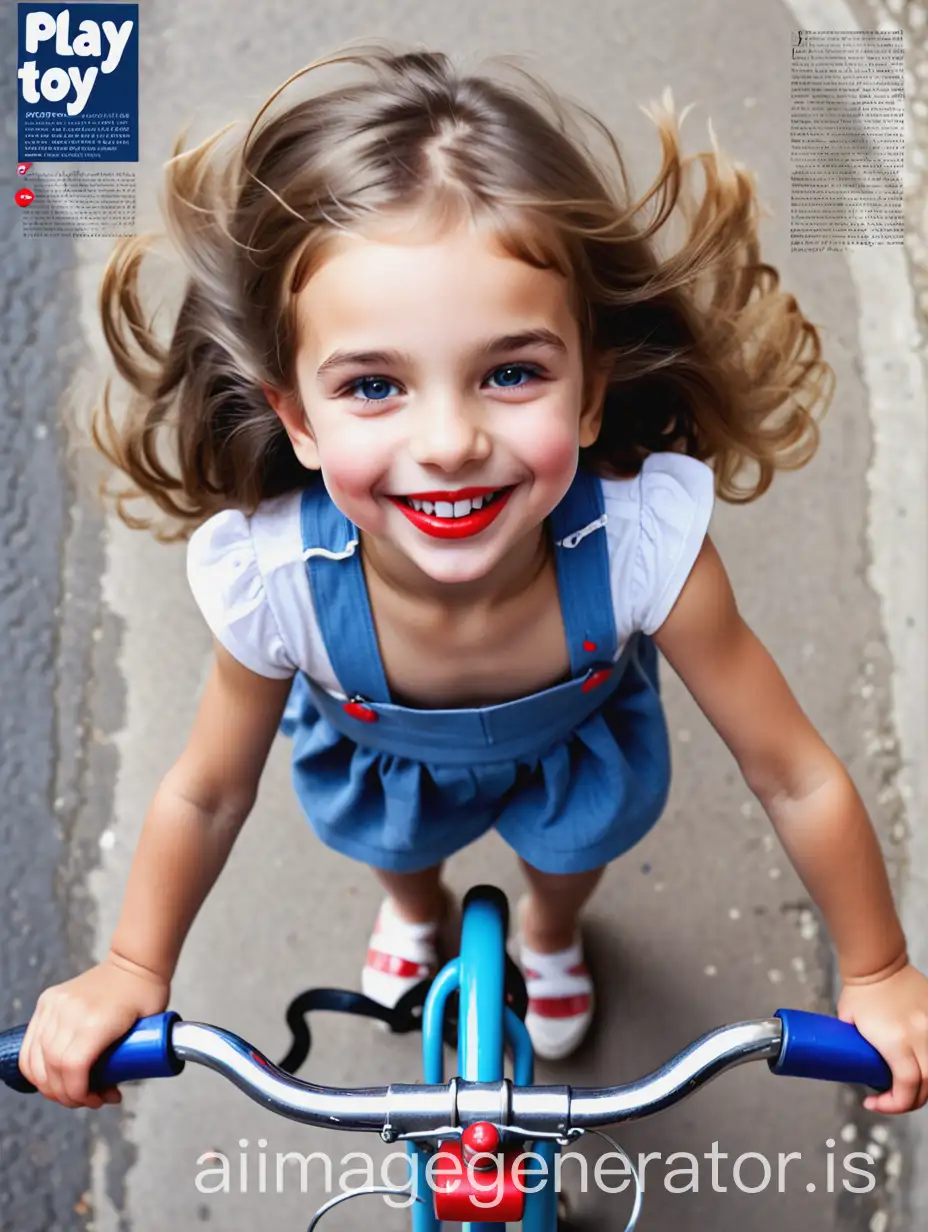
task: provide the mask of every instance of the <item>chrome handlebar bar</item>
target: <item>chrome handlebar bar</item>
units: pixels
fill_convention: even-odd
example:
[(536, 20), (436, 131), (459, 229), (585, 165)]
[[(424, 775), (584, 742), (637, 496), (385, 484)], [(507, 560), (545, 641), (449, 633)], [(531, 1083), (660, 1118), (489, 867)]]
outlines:
[(524, 1136), (568, 1138), (572, 1132), (638, 1119), (677, 1103), (726, 1070), (752, 1060), (774, 1061), (780, 1054), (783, 1030), (781, 1019), (775, 1017), (724, 1026), (696, 1040), (653, 1073), (628, 1084), (599, 1088), (572, 1088), (568, 1086), (515, 1087), (506, 1079), (489, 1083), (465, 1082), (458, 1077), (443, 1085), (404, 1084), (348, 1090), (314, 1085), (286, 1074), (240, 1037), (220, 1028), (180, 1020), (173, 1025), (171, 1044), (178, 1061), (203, 1065), (223, 1075), (257, 1103), (288, 1119), (332, 1129), (379, 1132), (387, 1142), (407, 1137), (451, 1136), (476, 1121), (486, 1121)]
[[(724, 1026), (697, 1039), (652, 1073), (630, 1083), (612, 1087), (514, 1086), (508, 1079), (478, 1083), (456, 1078), (443, 1085), (403, 1084), (349, 1090), (316, 1085), (290, 1076), (239, 1036), (218, 1027), (183, 1020), (173, 1011), (143, 1019), (101, 1056), (90, 1076), (94, 1090), (132, 1080), (176, 1075), (189, 1061), (218, 1071), (256, 1102), (289, 1119), (334, 1129), (379, 1132), (385, 1140), (455, 1134), (477, 1121), (488, 1121), (513, 1136), (567, 1140), (574, 1133), (644, 1117), (682, 1100), (719, 1074), (745, 1062), (764, 1059), (775, 1074), (857, 1083), (882, 1091), (892, 1086), (892, 1074), (884, 1059), (852, 1026), (831, 1017), (783, 1008), (772, 1017)], [(0, 1033), (0, 1080), (21, 1093), (36, 1090), (18, 1070), (25, 1025)]]

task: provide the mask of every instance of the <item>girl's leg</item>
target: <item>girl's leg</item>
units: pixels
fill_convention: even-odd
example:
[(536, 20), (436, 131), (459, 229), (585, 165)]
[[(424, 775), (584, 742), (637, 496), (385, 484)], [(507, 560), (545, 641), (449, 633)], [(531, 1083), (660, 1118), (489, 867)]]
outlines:
[(373, 870), (389, 896), (398, 915), (410, 923), (430, 923), (441, 919), (447, 909), (448, 893), (441, 883), (443, 864), (431, 868), (413, 873), (400, 873), (378, 869)]
[(548, 874), (534, 868), (519, 858), (531, 891), (522, 904), (520, 923), (525, 944), (538, 953), (552, 953), (565, 950), (572, 945), (575, 939), (580, 911), (595, 889), (606, 869), (602, 868), (575, 874)]
[(546, 1059), (559, 1059), (570, 1055), (583, 1039), (592, 1021), (594, 1006), (594, 988), (584, 957), (578, 925), (579, 913), (603, 875), (603, 868), (579, 874), (545, 874), (523, 861), (522, 866), (531, 890), (519, 907), (519, 959), (526, 981), (528, 1005), (525, 1021), (536, 1055)]
[(449, 913), (450, 897), (440, 880), (442, 868), (441, 864), (415, 873), (400, 873), (374, 869), (387, 895), (380, 908), (370, 940), (361, 978), (362, 992), (381, 1004), (392, 1006), (409, 990), (423, 979), (435, 975), (438, 965), (438, 934)]

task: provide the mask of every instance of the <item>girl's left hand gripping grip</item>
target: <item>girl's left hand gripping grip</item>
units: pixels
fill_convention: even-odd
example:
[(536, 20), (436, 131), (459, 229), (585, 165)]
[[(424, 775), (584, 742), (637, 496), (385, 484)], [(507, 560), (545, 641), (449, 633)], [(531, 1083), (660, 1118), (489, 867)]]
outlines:
[[(140, 1019), (130, 1031), (106, 1050), (95, 1064), (91, 1072), (91, 1090), (98, 1090), (127, 1081), (173, 1076), (181, 1072), (184, 1063), (175, 1056), (171, 1047), (171, 1027), (181, 1016), (175, 1012), (168, 1012)], [(0, 1033), (0, 1080), (12, 1089), (24, 1093), (35, 1092), (36, 1088), (20, 1074), (18, 1062), (21, 1046), (27, 1029), (25, 1025)]]
[(770, 1069), (776, 1074), (858, 1084), (868, 1086), (878, 1092), (888, 1090), (893, 1084), (892, 1073), (884, 1058), (859, 1032), (856, 1027), (832, 1017), (791, 1009), (780, 1009), (776, 1013), (783, 1025), (781, 1049), (778, 1058), (769, 1062)]

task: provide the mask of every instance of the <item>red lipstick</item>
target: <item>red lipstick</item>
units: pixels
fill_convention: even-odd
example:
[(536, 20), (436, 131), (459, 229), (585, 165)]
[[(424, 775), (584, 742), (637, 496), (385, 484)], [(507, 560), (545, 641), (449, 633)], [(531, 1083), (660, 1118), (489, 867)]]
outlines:
[(484, 531), (497, 517), (514, 491), (514, 486), (504, 490), (489, 488), (469, 488), (454, 492), (446, 491), (436, 493), (414, 494), (407, 499), (453, 502), (498, 491), (500, 496), (466, 516), (458, 517), (439, 517), (414, 508), (399, 497), (393, 496), (388, 497), (412, 524), (431, 537), (450, 539), (469, 537)]

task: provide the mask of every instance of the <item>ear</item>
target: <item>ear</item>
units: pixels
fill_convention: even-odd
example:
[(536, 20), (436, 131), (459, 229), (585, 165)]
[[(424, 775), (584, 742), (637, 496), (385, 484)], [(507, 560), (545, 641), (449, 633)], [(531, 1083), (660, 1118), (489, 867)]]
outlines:
[(607, 354), (593, 355), (585, 381), (585, 398), (580, 417), (579, 432), (579, 443), (581, 447), (587, 447), (595, 443), (601, 429), (605, 398), (613, 365), (613, 355)]
[(298, 460), (306, 469), (315, 470), (321, 469), (321, 465), (316, 441), (298, 396), (280, 391), (262, 384), (262, 389), (269, 403), (279, 418), (286, 431)]

